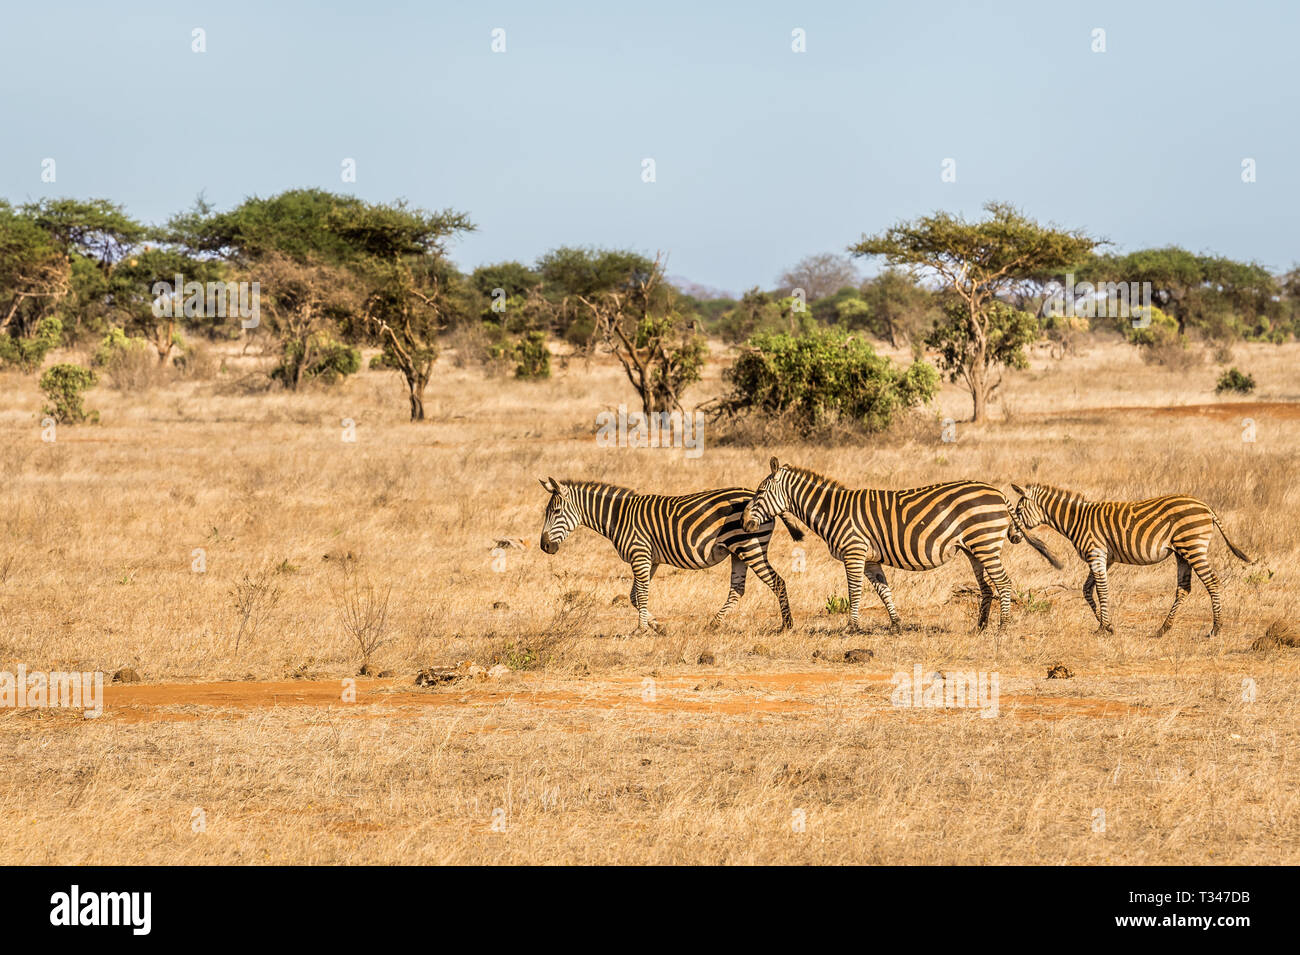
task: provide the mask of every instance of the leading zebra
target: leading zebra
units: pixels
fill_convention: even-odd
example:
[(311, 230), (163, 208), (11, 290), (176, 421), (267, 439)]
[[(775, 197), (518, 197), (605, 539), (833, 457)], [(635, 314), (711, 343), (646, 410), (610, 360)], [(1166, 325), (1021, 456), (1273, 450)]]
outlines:
[(1099, 623), (1099, 632), (1113, 633), (1109, 610), (1107, 569), (1111, 563), (1151, 565), (1175, 554), (1177, 561), (1177, 586), (1173, 604), (1154, 638), (1160, 638), (1167, 633), (1185, 596), (1190, 592), (1193, 570), (1211, 597), (1213, 621), (1209, 639), (1220, 632), (1221, 604), (1217, 578), (1207, 560), (1209, 542), (1216, 527), (1235, 556), (1248, 564), (1251, 560), (1227, 538), (1216, 514), (1204, 502), (1185, 496), (1164, 496), (1136, 502), (1111, 501), (1092, 502), (1072, 492), (1046, 485), (1032, 484), (1025, 488), (1011, 485), (1021, 497), (1014, 510), (1019, 521), (1029, 529), (1045, 523), (1068, 539), (1089, 568), (1082, 592)]
[[(985, 483), (960, 481), (903, 490), (850, 489), (812, 471), (779, 463), (773, 456), (770, 475), (762, 481), (745, 511), (745, 527), (757, 527), (789, 511), (826, 541), (832, 557), (845, 563), (850, 603), (850, 627), (857, 630), (864, 572), (887, 609), (894, 633), (902, 628), (882, 566), (921, 571), (939, 566), (961, 551), (970, 560), (981, 594), (978, 627), (987, 627), (995, 588), (1000, 602), (999, 626), (1005, 626), (1009, 615), (1011, 584), (1000, 559), (1004, 541), (1018, 542), (1023, 536), (1002, 492)], [(1047, 560), (1060, 569), (1061, 564), (1038, 540), (1023, 535)]]
[[(778, 597), (783, 629), (793, 628), (785, 584), (766, 558), (774, 520), (761, 521), (750, 530), (742, 526), (742, 514), (753, 492), (742, 488), (719, 489), (678, 496), (643, 495), (624, 487), (590, 481), (557, 481), (552, 477), (540, 483), (550, 494), (539, 546), (551, 555), (576, 527), (585, 526), (610, 539), (620, 557), (632, 566), (634, 577), (630, 598), (638, 613), (640, 631), (649, 629), (651, 621), (648, 602), (649, 584), (660, 564), (690, 569), (704, 569), (731, 557), (730, 592), (716, 619), (721, 621), (743, 595), (748, 571), (752, 570)], [(802, 532), (785, 522), (793, 538), (802, 539)]]

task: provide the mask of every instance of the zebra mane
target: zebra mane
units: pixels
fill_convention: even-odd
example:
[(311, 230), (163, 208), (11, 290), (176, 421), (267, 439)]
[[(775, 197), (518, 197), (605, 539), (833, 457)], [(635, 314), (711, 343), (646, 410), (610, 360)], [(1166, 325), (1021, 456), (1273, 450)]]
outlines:
[(1079, 493), (1051, 485), (1041, 484), (1036, 485), (1040, 490), (1049, 492), (1065, 503), (1087, 503), (1087, 499)]
[(559, 483), (576, 490), (586, 490), (610, 492), (617, 496), (632, 495), (637, 493), (634, 489), (623, 486), (592, 480), (561, 479)]
[(836, 488), (846, 487), (835, 479), (827, 477), (810, 469), (794, 465), (787, 464), (783, 465), (792, 473), (810, 478), (824, 485)]

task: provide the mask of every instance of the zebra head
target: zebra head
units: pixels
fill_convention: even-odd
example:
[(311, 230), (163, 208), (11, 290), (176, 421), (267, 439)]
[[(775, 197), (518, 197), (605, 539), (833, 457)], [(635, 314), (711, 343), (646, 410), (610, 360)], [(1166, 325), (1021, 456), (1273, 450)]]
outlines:
[(789, 486), (790, 472), (787, 466), (781, 464), (775, 456), (770, 459), (771, 474), (762, 481), (743, 513), (743, 526), (746, 531), (755, 531), (761, 526), (771, 522), (789, 509)]
[(540, 547), (546, 554), (554, 554), (559, 550), (559, 546), (580, 522), (580, 514), (574, 501), (571, 489), (553, 478), (549, 478), (539, 482), (552, 495), (545, 512), (544, 524), (540, 540)]
[(1015, 518), (1026, 530), (1034, 528), (1046, 522), (1047, 518), (1037, 497), (1038, 485), (1030, 485), (1027, 489), (1013, 483), (1012, 488), (1020, 497), (1014, 511)]

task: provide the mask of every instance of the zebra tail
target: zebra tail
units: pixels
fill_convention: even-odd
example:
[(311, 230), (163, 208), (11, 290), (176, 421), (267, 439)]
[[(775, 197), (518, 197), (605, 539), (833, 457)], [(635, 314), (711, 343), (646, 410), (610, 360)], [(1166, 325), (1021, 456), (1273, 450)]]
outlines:
[(793, 524), (789, 518), (783, 514), (781, 518), (793, 540), (797, 542), (803, 540), (804, 536), (803, 531)]
[(1227, 536), (1221, 523), (1217, 515), (1211, 512), (1214, 525), (1219, 531), (1228, 547), (1234, 555), (1248, 565), (1255, 562), (1235, 545), (1232, 542)]
[(1008, 514), (1011, 522), (1008, 535), (1008, 539), (1013, 543), (1017, 543), (1022, 539), (1026, 541), (1057, 570), (1063, 569), (1064, 565), (1050, 550), (1045, 544), (1027, 531), (1018, 521), (1012, 509), (1008, 508)]

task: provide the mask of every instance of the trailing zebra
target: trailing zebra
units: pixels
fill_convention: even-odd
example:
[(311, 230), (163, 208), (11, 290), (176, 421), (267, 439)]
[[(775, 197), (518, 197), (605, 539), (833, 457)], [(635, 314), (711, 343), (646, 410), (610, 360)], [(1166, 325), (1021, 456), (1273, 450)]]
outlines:
[(1043, 544), (1021, 531), (1002, 491), (985, 483), (960, 481), (903, 490), (851, 489), (812, 471), (781, 463), (773, 456), (770, 475), (762, 481), (745, 511), (745, 527), (757, 527), (789, 512), (826, 541), (832, 557), (844, 563), (849, 589), (850, 627), (857, 630), (864, 573), (886, 607), (894, 633), (902, 629), (883, 566), (920, 571), (940, 566), (961, 551), (970, 560), (981, 594), (978, 625), (982, 630), (988, 623), (995, 589), (1000, 603), (1000, 626), (1006, 626), (1010, 608), (1011, 586), (1000, 556), (1005, 540), (1015, 543), (1025, 538), (1058, 569), (1062, 565)]
[[(589, 481), (560, 481), (550, 478), (540, 483), (550, 494), (539, 546), (551, 555), (576, 527), (585, 526), (610, 539), (620, 557), (632, 566), (634, 580), (629, 598), (638, 612), (640, 631), (650, 628), (648, 593), (651, 580), (661, 564), (690, 569), (704, 569), (731, 557), (730, 592), (716, 619), (723, 619), (744, 593), (749, 570), (777, 594), (783, 629), (793, 628), (785, 583), (768, 561), (767, 552), (775, 521), (765, 520), (748, 530), (742, 525), (744, 509), (753, 493), (743, 488), (718, 489), (679, 496), (644, 495), (624, 487)], [(785, 522), (794, 540), (803, 539), (801, 531)]]
[(1082, 592), (1099, 623), (1099, 632), (1113, 633), (1109, 611), (1107, 570), (1111, 563), (1146, 565), (1158, 563), (1172, 554), (1177, 558), (1177, 585), (1173, 605), (1154, 637), (1162, 637), (1171, 627), (1181, 603), (1190, 591), (1193, 570), (1210, 595), (1214, 623), (1208, 637), (1214, 637), (1220, 632), (1221, 602), (1217, 578), (1206, 559), (1210, 540), (1216, 527), (1235, 556), (1249, 564), (1252, 560), (1228, 539), (1216, 514), (1205, 503), (1187, 496), (1164, 496), (1136, 502), (1111, 501), (1093, 502), (1072, 492), (1047, 485), (1032, 484), (1025, 488), (1012, 484), (1014, 491), (1021, 496), (1014, 510), (1019, 521), (1029, 529), (1044, 523), (1067, 538), (1090, 569)]

